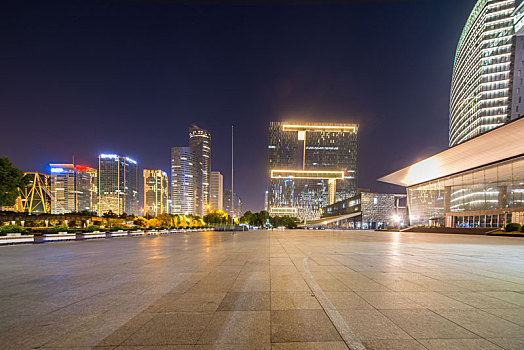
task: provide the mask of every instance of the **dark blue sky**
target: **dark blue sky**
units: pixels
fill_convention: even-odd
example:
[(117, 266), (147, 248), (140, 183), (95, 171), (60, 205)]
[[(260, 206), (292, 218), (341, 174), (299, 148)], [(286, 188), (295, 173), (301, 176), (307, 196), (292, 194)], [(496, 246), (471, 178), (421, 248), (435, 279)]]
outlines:
[(78, 163), (94, 166), (97, 153), (112, 152), (127, 155), (137, 160), (141, 167), (169, 170), (170, 147), (187, 145), (187, 128), (192, 121), (212, 132), (212, 169), (223, 171), (226, 189), (230, 182), (230, 128), (233, 123), (236, 128), (235, 190), (244, 200), (244, 209), (262, 210), (267, 172), (267, 126), (269, 121), (295, 119), (361, 123), (359, 186), (382, 191), (396, 191), (400, 189), (376, 182), (378, 177), (447, 147), (449, 89), (455, 48), (462, 28), (475, 0), (365, 1), (325, 5), (317, 4), (252, 5), (222, 4), (186, 4), (166, 1), (12, 0), (0, 4), (0, 112), (3, 132), (0, 138), (0, 155), (7, 155), (20, 169), (45, 171), (48, 162), (68, 162), (74, 155)]

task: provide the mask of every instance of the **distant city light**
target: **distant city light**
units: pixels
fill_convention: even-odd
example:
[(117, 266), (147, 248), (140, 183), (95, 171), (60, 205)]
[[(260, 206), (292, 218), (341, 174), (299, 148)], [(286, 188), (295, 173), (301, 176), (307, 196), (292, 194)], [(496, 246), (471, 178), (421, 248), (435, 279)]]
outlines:
[(100, 158), (105, 159), (116, 159), (117, 157), (117, 155), (113, 154), (100, 154)]

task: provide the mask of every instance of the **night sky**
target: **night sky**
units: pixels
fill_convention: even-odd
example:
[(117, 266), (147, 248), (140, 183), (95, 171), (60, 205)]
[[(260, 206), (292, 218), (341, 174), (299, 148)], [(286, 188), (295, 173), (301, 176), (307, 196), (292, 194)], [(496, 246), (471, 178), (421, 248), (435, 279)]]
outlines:
[(448, 139), (448, 104), (454, 54), (460, 33), (476, 0), (349, 1), (330, 4), (272, 1), (215, 3), (174, 1), (13, 0), (0, 2), (0, 110), (1, 119), (0, 156), (7, 155), (14, 164), (25, 171), (47, 171), (48, 162), (70, 162), (74, 155), (76, 163), (95, 166), (98, 153), (117, 153), (137, 159), (141, 168), (170, 170), (170, 147), (187, 145), (189, 124), (194, 122), (212, 133), (212, 168), (224, 173), (224, 188), (230, 188), (230, 130), (233, 123), (236, 133), (235, 190), (244, 200), (244, 210), (263, 210), (267, 171), (267, 128), (269, 121), (292, 120), (357, 123), (361, 124), (359, 187), (391, 192), (404, 190), (375, 181), (381, 176), (447, 147)]

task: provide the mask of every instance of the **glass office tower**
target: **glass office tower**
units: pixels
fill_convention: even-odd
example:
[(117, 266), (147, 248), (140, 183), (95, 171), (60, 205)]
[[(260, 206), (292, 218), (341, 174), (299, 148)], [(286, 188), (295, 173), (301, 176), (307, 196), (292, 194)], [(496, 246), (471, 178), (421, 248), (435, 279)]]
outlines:
[(200, 158), (199, 161), (201, 165), (201, 178), (202, 180), (200, 186), (202, 187), (201, 192), (202, 192), (201, 203), (199, 203), (202, 207), (199, 211), (204, 214), (206, 205), (210, 203), (211, 163), (211, 134), (206, 130), (200, 128), (196, 125), (192, 124), (189, 129), (189, 146), (194, 149), (196, 155)]
[(96, 171), (92, 168), (84, 166), (76, 166), (73, 164), (50, 164), (51, 174), (50, 180), (52, 197), (51, 204), (51, 214), (62, 214), (74, 212), (89, 211), (96, 211), (96, 189), (93, 188), (93, 175), (96, 181)]
[(287, 215), (296, 216), (303, 220), (319, 219), (322, 213), (322, 208), (330, 204), (355, 196), (357, 188), (358, 164), (358, 125), (354, 124), (326, 123), (293, 123), (271, 122), (269, 128), (269, 143), (268, 147), (269, 161), (268, 204), (270, 213), (274, 215)]
[(454, 146), (504, 124), (513, 119), (520, 117), (523, 113), (522, 99), (524, 92), (522, 83), (524, 42), (520, 21), (522, 16), (522, 3), (517, 10), (516, 5), (522, 1), (508, 0), (478, 0), (464, 28), (457, 47), (454, 65), (450, 100), (449, 145)]
[(136, 161), (130, 158), (111, 154), (100, 154), (98, 158), (98, 195), (99, 199), (98, 212), (100, 216), (110, 211), (118, 215), (125, 213), (128, 214), (138, 215), (138, 166)]
[(224, 194), (223, 187), (223, 175), (218, 171), (212, 171), (211, 174), (210, 198), (210, 210), (223, 210), (223, 198)]
[(168, 213), (168, 178), (167, 173), (161, 170), (155, 170), (143, 169), (144, 185), (144, 212), (150, 215), (155, 216), (162, 214)]
[(211, 136), (209, 132), (200, 128), (193, 123), (189, 129), (189, 147), (173, 147), (171, 151), (171, 168), (172, 180), (171, 197), (172, 201), (171, 214), (189, 214), (199, 216), (203, 215), (210, 200), (211, 150), (210, 144), (211, 140)]

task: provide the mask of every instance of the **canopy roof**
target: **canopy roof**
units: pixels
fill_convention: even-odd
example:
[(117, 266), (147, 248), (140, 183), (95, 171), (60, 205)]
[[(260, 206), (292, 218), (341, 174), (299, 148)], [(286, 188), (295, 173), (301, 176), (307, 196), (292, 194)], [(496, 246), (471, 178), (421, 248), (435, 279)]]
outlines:
[(480, 167), (522, 155), (524, 154), (524, 118), (521, 118), (453, 147), (436, 154), (402, 169), (378, 179), (380, 181), (397, 185), (408, 187)]

